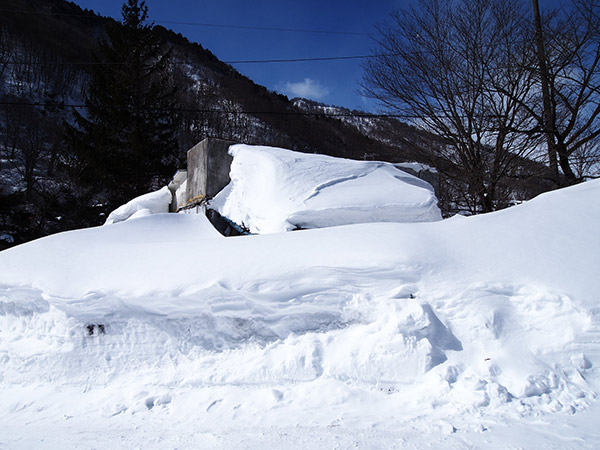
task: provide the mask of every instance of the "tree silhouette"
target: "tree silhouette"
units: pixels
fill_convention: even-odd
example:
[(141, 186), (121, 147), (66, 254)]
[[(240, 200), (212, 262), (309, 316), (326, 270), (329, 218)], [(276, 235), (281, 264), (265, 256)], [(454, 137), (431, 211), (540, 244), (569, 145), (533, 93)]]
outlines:
[(67, 138), (75, 160), (74, 166), (78, 179), (87, 192), (105, 201), (112, 207), (161, 185), (173, 174), (177, 151), (177, 118), (174, 112), (175, 90), (169, 69), (170, 51), (165, 48), (151, 24), (147, 23), (148, 9), (144, 1), (128, 0), (122, 7), (122, 23), (112, 23), (106, 30), (107, 37), (99, 42), (85, 100), (85, 109), (74, 111), (75, 124), (67, 126)]
[(537, 137), (527, 132), (537, 124), (525, 106), (532, 95), (535, 79), (528, 67), (532, 65), (531, 40), (528, 35), (529, 24), (525, 19), (525, 10), (519, 3), (500, 0), (487, 0), (446, 2), (439, 0), (420, 0), (419, 7), (397, 12), (392, 18), (391, 25), (381, 28), (376, 54), (365, 64), (364, 93), (378, 100), (390, 111), (413, 117), (416, 124), (438, 137), (438, 146), (428, 141), (425, 153), (455, 193), (452, 200), (460, 209), (468, 209), (471, 213), (492, 211), (506, 206), (510, 200), (512, 180), (523, 175), (522, 161), (533, 156)]

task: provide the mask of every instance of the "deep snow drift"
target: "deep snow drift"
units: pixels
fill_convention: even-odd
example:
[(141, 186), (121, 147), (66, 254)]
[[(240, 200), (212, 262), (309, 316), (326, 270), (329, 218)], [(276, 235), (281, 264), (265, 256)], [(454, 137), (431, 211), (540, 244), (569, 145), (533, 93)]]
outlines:
[(423, 222), (440, 220), (441, 216), (432, 187), (427, 182), (400, 170), (391, 163), (349, 160), (317, 154), (306, 154), (278, 148), (237, 144), (232, 146), (229, 151), (233, 158), (230, 174), (231, 183), (213, 199), (210, 206), (224, 216), (256, 233), (272, 233), (292, 230), (296, 228), (319, 228), (338, 225), (375, 222)]
[(133, 199), (110, 213), (106, 220), (105, 224), (108, 225), (124, 221), (161, 213), (169, 213), (169, 206), (172, 201), (172, 194), (168, 187), (166, 186), (157, 191), (149, 193)]
[(159, 214), (102, 227), (56, 235), (0, 252), (0, 385), (4, 397), (0, 405), (0, 448), (90, 448), (421, 448), (427, 445), (440, 448), (599, 448), (597, 393), (600, 389), (600, 233), (600, 180), (539, 196), (528, 203), (492, 214), (427, 223), (371, 223), (296, 232), (225, 238), (217, 234), (203, 216)]

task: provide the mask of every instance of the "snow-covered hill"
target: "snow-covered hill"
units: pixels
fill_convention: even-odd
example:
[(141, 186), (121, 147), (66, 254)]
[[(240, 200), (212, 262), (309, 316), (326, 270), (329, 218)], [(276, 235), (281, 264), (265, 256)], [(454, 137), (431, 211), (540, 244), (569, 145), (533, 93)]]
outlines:
[(525, 204), (492, 214), (427, 223), (371, 223), (294, 232), (224, 238), (200, 215), (157, 214), (98, 228), (75, 231), (47, 237), (0, 253), (0, 448), (30, 448), (290, 448), (599, 448), (597, 394), (600, 390), (600, 289), (599, 180), (543, 195)]

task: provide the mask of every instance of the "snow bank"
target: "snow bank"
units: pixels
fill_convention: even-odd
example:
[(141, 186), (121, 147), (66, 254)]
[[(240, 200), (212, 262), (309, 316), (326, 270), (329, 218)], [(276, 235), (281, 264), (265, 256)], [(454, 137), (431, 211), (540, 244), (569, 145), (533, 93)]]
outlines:
[(172, 194), (168, 187), (165, 186), (159, 190), (137, 197), (113, 211), (109, 215), (105, 223), (107, 225), (154, 214), (165, 213), (169, 213), (169, 206), (172, 201)]
[(349, 160), (314, 154), (305, 154), (277, 148), (245, 145), (234, 145), (229, 149), (233, 159), (230, 175), (231, 183), (213, 199), (210, 206), (231, 220), (246, 227), (253, 233), (272, 233), (292, 230), (296, 228), (320, 228), (337, 225), (374, 222), (423, 222), (440, 220), (441, 216), (432, 187), (426, 182), (406, 173), (387, 163)]
[[(205, 241), (223, 238), (204, 215), (158, 214), (134, 220), (129, 220), (109, 226), (72, 231), (51, 236), (17, 247), (17, 252), (12, 254), (10, 267), (0, 263), (0, 284), (12, 279), (16, 284), (27, 282), (48, 292), (61, 296), (82, 297), (90, 292), (105, 291), (118, 291), (126, 293), (146, 293), (185, 285), (188, 274), (198, 271), (198, 264), (203, 265), (205, 261), (192, 262), (194, 251), (201, 252)], [(36, 267), (37, 273), (33, 279), (24, 274), (23, 269), (31, 264)], [(190, 248), (190, 253), (186, 255), (185, 250)], [(56, 277), (59, 272), (64, 275)], [(0, 261), (8, 261), (2, 257)]]
[(600, 289), (599, 180), (550, 193), (518, 206), (492, 214), (427, 223), (370, 223), (295, 232), (224, 238), (200, 215), (159, 214), (109, 226), (59, 234), (0, 252), (0, 390), (0, 448), (74, 447), (133, 448), (143, 442), (145, 448), (411, 448), (599, 448), (598, 397), (600, 390)]

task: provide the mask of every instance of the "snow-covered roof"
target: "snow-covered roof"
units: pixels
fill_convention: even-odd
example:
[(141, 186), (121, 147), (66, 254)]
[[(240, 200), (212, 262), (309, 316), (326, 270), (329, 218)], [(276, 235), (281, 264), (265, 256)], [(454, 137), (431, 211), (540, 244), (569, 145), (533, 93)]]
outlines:
[(256, 233), (272, 233), (292, 230), (298, 228), (316, 228), (357, 223), (382, 222), (423, 222), (440, 220), (441, 216), (433, 189), (427, 182), (400, 170), (392, 164), (381, 162), (351, 160), (316, 154), (306, 154), (278, 148), (241, 145), (230, 146), (230, 153), (233, 157), (230, 175), (231, 183), (213, 199), (210, 206), (224, 216)]

